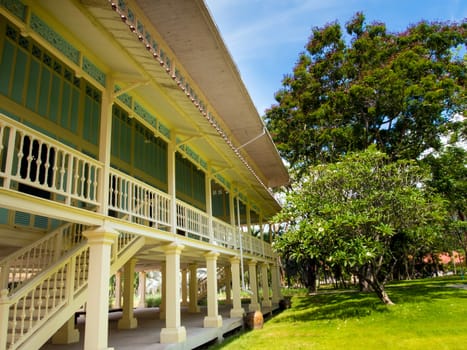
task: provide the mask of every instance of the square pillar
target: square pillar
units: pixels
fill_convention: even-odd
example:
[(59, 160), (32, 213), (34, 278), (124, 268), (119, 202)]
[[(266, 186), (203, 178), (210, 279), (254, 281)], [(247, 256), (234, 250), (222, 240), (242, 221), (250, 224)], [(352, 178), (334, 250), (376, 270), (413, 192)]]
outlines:
[(133, 308), (134, 306), (134, 276), (136, 261), (136, 259), (130, 259), (124, 266), (124, 271), (123, 278), (124, 276), (123, 291), (123, 307), (122, 318), (118, 322), (118, 329), (132, 329), (137, 327), (137, 320), (134, 316)]
[(181, 278), (182, 304), (182, 306), (188, 306), (188, 286), (187, 279), (188, 271), (187, 267), (182, 269)]
[(269, 289), (268, 268), (268, 264), (264, 262), (261, 266), (262, 287), (262, 294), (263, 298), (262, 303), (262, 307), (270, 308), (272, 305), (270, 297)]
[(272, 303), (277, 304), (282, 298), (280, 290), (280, 271), (278, 262), (276, 261), (273, 266), (271, 271), (272, 289)]
[(139, 275), (138, 294), (139, 300), (138, 304), (138, 308), (144, 308), (146, 305), (146, 272), (144, 271), (139, 271)]
[(218, 328), (222, 327), (222, 317), (218, 313), (217, 281), (217, 259), (220, 253), (214, 252), (210, 252), (205, 254), (207, 270), (207, 315), (204, 319), (204, 328)]
[(115, 298), (114, 305), (116, 308), (120, 308), (121, 306), (121, 298), (122, 294), (121, 289), (121, 272), (122, 271), (118, 270), (115, 275)]
[(256, 266), (257, 262), (256, 260), (252, 260), (248, 262), (249, 272), (249, 282), (252, 294), (251, 297), (251, 301), (249, 307), (249, 311), (259, 311), (261, 310), (260, 305), (258, 302), (258, 292), (257, 279)]
[(180, 258), (181, 252), (184, 247), (185, 246), (174, 243), (165, 246), (166, 266), (165, 280), (166, 284), (162, 287), (165, 289), (166, 307), (166, 327), (161, 330), (160, 337), (160, 342), (164, 344), (167, 343), (181, 343), (186, 341), (186, 332), (185, 327), (181, 326), (180, 301), (180, 281), (179, 277), (180, 265)]
[(231, 290), (232, 290), (231, 283), (232, 282), (231, 267), (229, 266), (225, 266), (224, 269), (225, 292), (226, 298), (225, 303), (228, 305), (232, 305), (232, 301)]
[(160, 286), (161, 297), (159, 309), (159, 315), (161, 320), (165, 320), (166, 310), (166, 262), (161, 263), (161, 288)]
[(239, 317), (243, 317), (245, 312), (241, 305), (241, 297), (240, 293), (241, 289), (240, 284), (240, 261), (239, 257), (232, 257), (230, 260), (231, 267), (230, 268), (231, 272), (232, 290), (233, 303), (233, 307), (230, 311), (230, 317), (233, 318)]
[(198, 305), (198, 287), (197, 268), (197, 264), (190, 264), (189, 267), (190, 274), (189, 279), (190, 277), (189, 284), (189, 304), (188, 311), (191, 313), (196, 313), (200, 312), (200, 309)]
[(83, 234), (87, 239), (89, 247), (88, 295), (87, 300), (84, 349), (100, 350), (113, 349), (108, 347), (108, 316), (109, 294), (109, 287), (111, 256), (111, 248), (119, 233), (108, 227), (103, 226), (93, 230), (84, 231)]

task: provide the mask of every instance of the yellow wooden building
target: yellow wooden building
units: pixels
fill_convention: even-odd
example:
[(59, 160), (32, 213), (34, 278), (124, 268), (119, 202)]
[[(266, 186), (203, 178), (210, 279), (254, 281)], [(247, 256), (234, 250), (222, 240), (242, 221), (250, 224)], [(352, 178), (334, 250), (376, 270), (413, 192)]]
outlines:
[[(165, 318), (165, 327), (160, 330), (160, 343), (185, 343), (186, 331), (180, 319), (181, 301), (187, 302), (192, 312), (199, 312), (197, 269), (206, 268), (207, 309), (203, 327), (221, 327), (223, 321), (218, 311), (218, 275), (222, 274), (228, 282), (224, 288), (232, 303), (230, 317), (241, 317), (245, 312), (275, 305), (280, 299), (279, 266), (265, 229), (268, 219), (281, 208), (270, 190), (288, 182), (288, 174), (203, 0), (0, 0), (0, 349), (38, 349), (53, 336), (56, 342), (74, 342), (77, 336), (73, 324), (75, 313), (86, 305), (85, 349), (108, 349), (109, 278), (123, 268), (123, 281), (131, 281), (135, 270), (153, 269), (161, 271), (163, 283), (161, 312)], [(121, 329), (138, 327), (133, 312), (133, 283), (124, 283)], [(240, 302), (244, 270), (251, 293), (251, 302), (246, 311)]]

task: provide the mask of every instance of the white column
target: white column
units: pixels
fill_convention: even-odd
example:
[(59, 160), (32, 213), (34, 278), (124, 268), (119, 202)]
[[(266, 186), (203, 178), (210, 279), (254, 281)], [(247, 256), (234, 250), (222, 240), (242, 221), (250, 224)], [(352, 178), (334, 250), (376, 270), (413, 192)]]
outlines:
[(198, 287), (197, 268), (197, 264), (190, 264), (189, 267), (190, 274), (189, 279), (190, 277), (189, 286), (189, 306), (188, 311), (191, 313), (196, 313), (200, 312), (200, 309), (198, 305)]
[(280, 270), (278, 261), (276, 260), (274, 264), (271, 272), (272, 286), (272, 303), (279, 303), (279, 302), (282, 298), (280, 287)]
[(145, 302), (146, 296), (146, 271), (139, 271), (139, 278), (138, 291), (138, 295), (139, 299), (138, 308), (144, 308), (146, 305), (146, 300)]
[(267, 263), (263, 263), (262, 265), (261, 263), (262, 290), (262, 294), (263, 298), (262, 303), (262, 307), (269, 308), (272, 306), (269, 289), (268, 272), (268, 265)]
[(134, 316), (133, 308), (134, 306), (134, 276), (136, 261), (136, 259), (130, 259), (124, 266), (123, 303), (123, 307), (122, 318), (118, 322), (118, 329), (132, 329), (137, 327), (137, 320)]
[(185, 246), (173, 243), (166, 246), (164, 250), (166, 258), (166, 284), (164, 288), (165, 289), (166, 303), (166, 327), (161, 330), (160, 337), (160, 343), (180, 343), (186, 341), (186, 332), (185, 327), (181, 326), (180, 301), (180, 282), (179, 278), (180, 264), (180, 258), (181, 252), (184, 247)]
[(208, 216), (208, 228), (210, 240), (210, 243), (214, 243), (214, 233), (213, 226), (212, 205), (212, 192), (211, 179), (210, 172), (205, 173), (205, 186), (206, 208), (206, 212)]
[(170, 212), (170, 216), (171, 232), (175, 234), (177, 233), (177, 216), (176, 193), (176, 177), (175, 173), (176, 153), (176, 138), (175, 133), (168, 144), (168, 193), (171, 198)]
[(73, 315), (54, 335), (52, 338), (52, 344), (68, 344), (75, 343), (79, 342), (80, 336), (79, 330), (75, 328), (75, 318)]
[(217, 259), (220, 253), (214, 252), (209, 252), (205, 254), (207, 270), (207, 315), (204, 319), (204, 328), (218, 328), (222, 327), (222, 317), (218, 313), (217, 281)]
[(100, 124), (99, 137), (99, 161), (103, 163), (105, 169), (100, 173), (99, 184), (99, 193), (100, 203), (99, 212), (105, 215), (108, 213), (108, 201), (107, 201), (109, 194), (109, 177), (111, 153), (112, 127), (112, 108), (113, 102), (114, 80), (110, 77), (107, 81), (105, 90), (102, 95)]
[(231, 284), (232, 279), (231, 276), (231, 267), (229, 266), (225, 266), (224, 269), (224, 275), (225, 289), (226, 299), (225, 301), (227, 305), (232, 305), (231, 290), (232, 289)]
[(94, 230), (84, 231), (83, 234), (87, 239), (88, 244), (90, 248), (89, 255), (88, 290), (85, 330), (84, 350), (98, 350), (113, 349), (108, 347), (108, 315), (109, 293), (110, 266), (111, 260), (111, 246), (116, 240), (118, 233), (111, 229), (103, 226)]
[(257, 262), (254, 260), (250, 260), (248, 264), (249, 268), (249, 282), (252, 294), (251, 297), (251, 301), (249, 307), (249, 311), (259, 311), (261, 310), (260, 306), (258, 302), (258, 296), (257, 279), (256, 266)]
[(232, 257), (230, 260), (231, 265), (232, 285), (233, 307), (230, 311), (230, 318), (239, 317), (243, 317), (245, 312), (241, 305), (240, 284), (240, 261), (239, 257)]
[(161, 285), (160, 289), (161, 297), (160, 305), (159, 307), (160, 319), (163, 320), (165, 319), (166, 311), (166, 283), (167, 285), (166, 273), (167, 269), (166, 268), (166, 262), (161, 263)]
[(188, 306), (188, 287), (187, 278), (188, 270), (187, 268), (183, 268), (182, 271), (181, 276), (181, 280), (182, 300), (182, 306)]
[(118, 270), (115, 275), (115, 300), (114, 304), (115, 308), (120, 308), (121, 306), (121, 272), (122, 271)]

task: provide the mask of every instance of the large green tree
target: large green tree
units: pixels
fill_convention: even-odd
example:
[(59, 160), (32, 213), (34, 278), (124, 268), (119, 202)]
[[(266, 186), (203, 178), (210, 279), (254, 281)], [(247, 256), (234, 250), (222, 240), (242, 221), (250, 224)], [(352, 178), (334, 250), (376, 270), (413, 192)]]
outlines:
[(383, 23), (366, 24), (364, 14), (358, 13), (346, 25), (347, 36), (338, 23), (332, 23), (320, 28), (314, 28), (305, 51), (301, 53), (292, 73), (284, 78), (282, 89), (276, 93), (277, 104), (266, 112), (265, 120), (282, 156), (295, 168), (306, 170), (308, 165), (334, 161), (347, 152), (365, 149), (374, 143), (392, 159), (414, 159), (427, 149), (440, 147), (440, 129), (447, 127), (452, 115), (465, 112), (467, 101), (465, 90), (467, 79), (467, 67), (461, 55), (465, 50), (467, 39), (467, 20), (460, 23), (432, 23), (422, 22), (399, 33), (389, 33)]
[(360, 282), (368, 285), (385, 304), (393, 304), (384, 287), (398, 258), (394, 251), (394, 240), (404, 236), (404, 240), (416, 246), (429, 245), (443, 229), (443, 224), (446, 217), (444, 202), (438, 197), (432, 194), (426, 186), (428, 174), (413, 161), (403, 160), (391, 162), (387, 155), (376, 150), (374, 146), (365, 151), (348, 154), (337, 162), (313, 166), (309, 170), (287, 195), (286, 202), (282, 211), (276, 218), (280, 222), (290, 222), (290, 229), (275, 241), (275, 249), (288, 258), (300, 263), (316, 267), (316, 263), (333, 267), (339, 266), (348, 273), (358, 276)]

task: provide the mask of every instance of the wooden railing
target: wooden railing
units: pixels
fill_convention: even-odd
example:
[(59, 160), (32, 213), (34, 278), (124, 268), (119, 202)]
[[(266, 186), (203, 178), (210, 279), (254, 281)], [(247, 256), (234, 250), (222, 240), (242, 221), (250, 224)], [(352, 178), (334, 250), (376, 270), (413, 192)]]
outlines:
[(69, 205), (81, 207), (85, 206), (96, 207), (100, 205), (98, 186), (103, 167), (101, 163), (59, 142), (5, 116), (0, 114), (0, 177), (3, 187), (12, 189), (21, 188), (25, 192), (33, 193), (39, 196), (65, 203)]
[[(148, 226), (169, 232), (174, 224), (176, 227), (176, 232), (190, 238), (231, 249), (240, 250), (240, 233), (236, 227), (212, 217), (205, 212), (177, 199), (175, 205), (170, 195), (115, 169), (109, 169), (109, 190), (104, 192), (100, 187), (103, 182), (104, 170), (103, 164), (59, 142), (0, 113), (0, 187), (20, 191), (83, 209), (97, 211), (102, 203), (99, 193), (107, 193), (108, 214), (123, 220)], [(271, 257), (272, 252), (265, 242), (244, 232), (242, 242), (243, 252), (258, 256)], [(171, 214), (172, 210), (176, 211), (174, 223)], [(4, 279), (0, 283), (5, 284)]]
[[(52, 317), (58, 313), (65, 305), (72, 303), (75, 297), (84, 291), (87, 286), (88, 277), (89, 247), (85, 241), (77, 244), (53, 264), (42, 270), (26, 282), (18, 289), (14, 293), (10, 293), (8, 289), (1, 290), (0, 295), (0, 350), (12, 350), (18, 348), (26, 338), (35, 332)], [(142, 238), (137, 235), (128, 233), (120, 233), (112, 247), (112, 255), (111, 259), (113, 264), (121, 257), (126, 261), (129, 257), (122, 256), (137, 239)]]
[(76, 224), (66, 224), (43, 237), (32, 244), (17, 251), (0, 261), (0, 289), (7, 289), (10, 295), (20, 288), (22, 285), (52, 264), (83, 240), (82, 234), (83, 226)]

